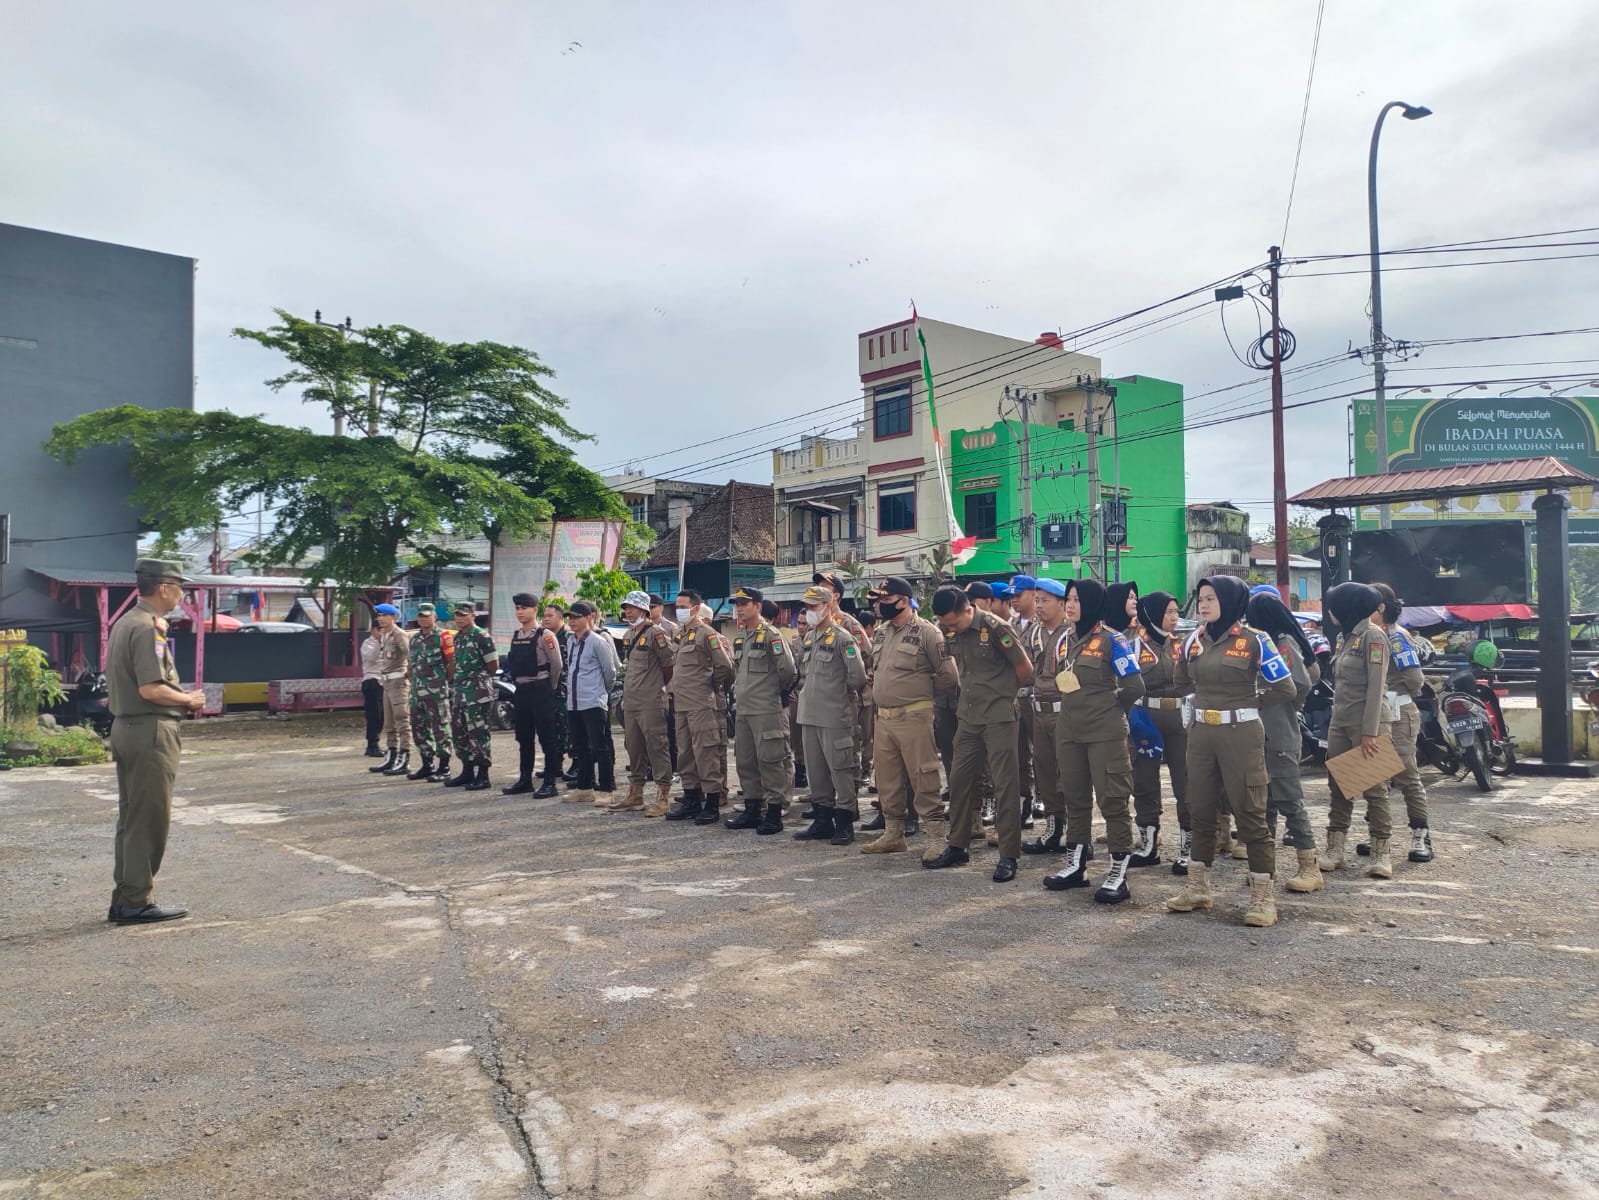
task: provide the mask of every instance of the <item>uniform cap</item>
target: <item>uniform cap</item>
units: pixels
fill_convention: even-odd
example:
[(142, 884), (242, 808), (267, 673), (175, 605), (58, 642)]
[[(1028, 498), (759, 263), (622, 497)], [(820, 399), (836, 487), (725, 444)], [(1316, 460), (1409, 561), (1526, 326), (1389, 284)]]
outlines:
[(183, 565), (179, 561), (150, 558), (141, 558), (136, 561), (135, 574), (137, 579), (188, 583), (192, 582), (183, 572)]
[(879, 588), (879, 594), (884, 597), (891, 596), (899, 596), (909, 598), (913, 598), (913, 590), (907, 581), (899, 577), (886, 577)]
[(534, 608), (538, 607), (539, 603), (538, 597), (526, 592), (521, 592), (513, 595), (512, 599), (513, 605), (517, 607)]
[(646, 612), (651, 606), (652, 599), (649, 594), (639, 590), (632, 590), (623, 599), (623, 606), (635, 608)]
[(819, 572), (813, 575), (813, 584), (827, 585), (837, 596), (843, 596), (845, 589), (839, 574)]
[(761, 611), (763, 619), (770, 621), (777, 619), (780, 613), (780, 609), (776, 602), (769, 600), (761, 600)]
[(1251, 597), (1258, 595), (1265, 595), (1280, 596), (1278, 589), (1275, 585), (1262, 583), (1251, 587), (1249, 593)]
[(388, 603), (381, 603), (374, 606), (374, 612), (378, 614), (398, 616), (400, 611), (395, 605)]
[(818, 584), (813, 584), (804, 591), (801, 598), (802, 602), (807, 605), (828, 604), (834, 599), (834, 593), (828, 587)]
[(760, 603), (764, 598), (764, 594), (759, 588), (742, 585), (732, 593), (731, 599), (735, 602), (747, 602)]
[(434, 604), (430, 602), (422, 602), (417, 606), (416, 615), (419, 617), (425, 615), (436, 616), (436, 609)]
[(1010, 594), (1015, 595), (1023, 591), (1037, 589), (1039, 583), (1034, 577), (1024, 574), (1016, 574), (1010, 581)]
[(1035, 581), (1035, 589), (1058, 598), (1064, 598), (1066, 590), (1065, 585), (1057, 580), (1044, 578)]
[(965, 590), (969, 599), (990, 599), (994, 598), (994, 592), (990, 584), (982, 581), (974, 581), (966, 586)]
[(566, 616), (591, 617), (597, 612), (594, 606), (583, 601), (576, 601), (566, 611)]
[(649, 606), (653, 607), (658, 606), (664, 607), (664, 599), (658, 594), (652, 592), (648, 594)]
[(1005, 583), (996, 581), (990, 584), (991, 594), (992, 598), (996, 600), (1009, 600), (1012, 595), (1012, 591)]

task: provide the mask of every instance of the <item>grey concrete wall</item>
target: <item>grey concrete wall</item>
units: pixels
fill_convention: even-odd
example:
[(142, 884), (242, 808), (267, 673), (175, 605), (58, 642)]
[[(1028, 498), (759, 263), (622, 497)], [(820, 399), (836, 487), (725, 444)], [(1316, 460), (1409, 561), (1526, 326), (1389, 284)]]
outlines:
[(68, 468), (44, 453), (42, 445), (55, 425), (81, 414), (121, 404), (153, 408), (193, 406), (194, 263), (193, 259), (0, 223), (0, 510), (12, 514), (13, 551), (4, 586), (8, 594), (24, 584), (23, 566), (131, 570), (135, 553), (135, 516), (126, 502), (130, 484), (122, 452), (93, 451)]

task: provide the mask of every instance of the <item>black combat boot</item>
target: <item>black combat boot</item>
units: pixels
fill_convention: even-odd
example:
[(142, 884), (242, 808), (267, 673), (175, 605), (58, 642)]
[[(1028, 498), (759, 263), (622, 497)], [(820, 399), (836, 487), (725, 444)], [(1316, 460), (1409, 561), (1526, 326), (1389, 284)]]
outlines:
[(721, 796), (717, 794), (712, 794), (707, 796), (704, 803), (699, 812), (694, 815), (694, 823), (699, 826), (715, 825), (720, 819), (720, 809)]
[(381, 773), (387, 776), (407, 776), (410, 763), (410, 750), (402, 750), (398, 755), (393, 764)]
[(443, 787), (464, 787), (472, 782), (475, 777), (475, 769), (473, 765), (463, 760), (458, 774), (444, 781)]
[(416, 769), (406, 774), (406, 779), (412, 781), (420, 781), (430, 778), (434, 769), (434, 762), (431, 755), (423, 754)]
[(1159, 865), (1161, 861), (1159, 854), (1158, 825), (1138, 826), (1139, 843), (1135, 849), (1129, 862), (1130, 867), (1139, 868)]
[(431, 782), (443, 782), (450, 777), (450, 754), (445, 754), (440, 756), (429, 778)]
[(1112, 853), (1110, 870), (1093, 896), (1096, 903), (1111, 905), (1120, 903), (1130, 898), (1130, 892), (1127, 881), (1127, 873), (1130, 863), (1130, 855), (1126, 853), (1118, 854)]
[(502, 788), (502, 794), (513, 795), (532, 793), (534, 789), (530, 775), (522, 774), (512, 785)]
[(556, 796), (557, 792), (555, 780), (546, 778), (542, 781), (540, 786), (533, 794), (533, 799), (547, 799)]
[(767, 804), (765, 808), (765, 814), (756, 831), (758, 836), (768, 836), (783, 833), (783, 806), (779, 804)]
[(388, 749), (384, 762), (378, 764), (368, 768), (370, 773), (387, 773), (397, 759), (399, 753), (397, 749), (392, 747)]
[(760, 798), (751, 798), (745, 797), (743, 811), (737, 815), (728, 819), (724, 823), (726, 828), (730, 830), (752, 829), (763, 825), (763, 805)]
[(885, 827), (885, 817), (879, 804), (870, 820), (861, 824), (860, 832), (874, 832), (883, 831)]
[(855, 814), (836, 808), (833, 811), (833, 828), (829, 843), (835, 846), (845, 846), (853, 843), (855, 839), (854, 832)]
[(1087, 887), (1086, 866), (1088, 861), (1087, 848), (1084, 844), (1068, 843), (1065, 848), (1068, 858), (1067, 866), (1045, 878), (1044, 885), (1048, 890), (1066, 890)]
[(1044, 830), (1042, 836), (1024, 843), (1022, 847), (1023, 853), (1029, 855), (1062, 853), (1063, 823), (1060, 818), (1051, 815), (1046, 817)]
[(832, 836), (834, 823), (834, 810), (830, 807), (817, 806), (813, 806), (816, 814), (811, 823), (807, 828), (793, 835), (794, 840), (827, 840)]
[(364, 756), (369, 757), (380, 758), (384, 757), (384, 752), (376, 742), (368, 742), (364, 752)]
[(475, 775), (472, 781), (465, 785), (465, 790), (479, 791), (489, 789), (491, 785), (487, 773), (489, 765), (488, 760), (475, 765)]
[(794, 785), (795, 789), (804, 788), (808, 786), (808, 780), (806, 766), (801, 762), (796, 764), (794, 775)]
[(664, 816), (666, 821), (679, 821), (695, 817), (702, 809), (704, 801), (704, 796), (701, 789), (686, 789), (681, 797)]

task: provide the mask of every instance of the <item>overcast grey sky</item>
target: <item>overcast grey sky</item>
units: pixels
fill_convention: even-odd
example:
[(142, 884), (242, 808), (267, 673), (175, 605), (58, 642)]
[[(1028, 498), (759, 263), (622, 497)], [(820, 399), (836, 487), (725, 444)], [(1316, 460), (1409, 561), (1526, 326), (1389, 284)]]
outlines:
[[(106, 3), (12, 6), (0, 55), (0, 220), (197, 257), (199, 403), (301, 423), (312, 414), (260, 385), (277, 367), (266, 351), (228, 338), (232, 326), (268, 324), (273, 307), (527, 345), (556, 369), (592, 466), (766, 480), (769, 448), (846, 411), (778, 422), (856, 397), (855, 333), (902, 317), (912, 296), (926, 315), (1022, 337), (1094, 323), (1257, 263), (1281, 236), (1317, 5), (1313, 2), (751, 3), (420, 3)], [(1405, 2), (1328, 0), (1287, 255), (1365, 249), (1365, 161), (1371, 122), (1387, 99), (1431, 105), (1435, 117), (1386, 125), (1381, 170), (1384, 244), (1390, 247), (1577, 228), (1599, 213), (1599, 91), (1591, 82), (1599, 39), (1587, 0)], [(1421, 339), (1597, 325), (1593, 258), (1537, 264), (1395, 273), (1384, 280), (1389, 335)], [(1106, 374), (1146, 373), (1181, 381), (1192, 395), (1248, 379), (1211, 311), (1102, 352)], [(1270, 503), (1269, 422), (1263, 417), (1188, 436), (1188, 497)], [(1366, 340), (1366, 280), (1357, 274), (1287, 281), (1283, 317), (1300, 339), (1296, 367)], [(1390, 384), (1599, 371), (1599, 362), (1473, 370), (1473, 364), (1599, 359), (1593, 336), (1428, 351)], [(1289, 490), (1344, 471), (1343, 402), (1289, 414)], [(722, 448), (744, 459), (696, 470), (714, 451), (660, 452), (754, 427)], [(1223, 403), (1258, 409), (1267, 393), (1259, 387), (1194, 402), (1190, 420)], [(1347, 378), (1363, 369), (1349, 361), (1290, 379), (1290, 391)], [(1236, 303), (1228, 319), (1241, 349), (1254, 320)]]

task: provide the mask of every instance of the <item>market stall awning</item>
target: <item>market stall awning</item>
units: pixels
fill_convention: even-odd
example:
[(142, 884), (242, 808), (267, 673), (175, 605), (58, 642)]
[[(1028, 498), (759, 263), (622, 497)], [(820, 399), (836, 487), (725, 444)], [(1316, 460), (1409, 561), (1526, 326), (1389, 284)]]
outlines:
[(1561, 489), (1599, 484), (1598, 480), (1551, 456), (1412, 470), (1376, 475), (1333, 478), (1288, 498), (1288, 503), (1307, 507), (1328, 509), (1523, 491)]
[(33, 634), (58, 633), (92, 633), (98, 626), (98, 618), (55, 600), (41, 592), (27, 587), (23, 587), (0, 599), (0, 629), (22, 629)]

